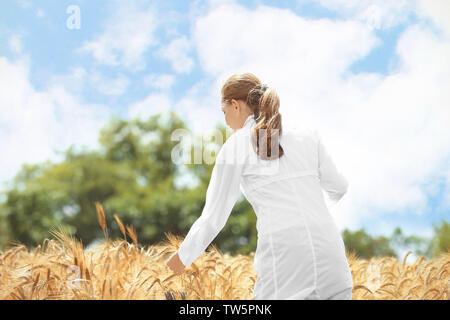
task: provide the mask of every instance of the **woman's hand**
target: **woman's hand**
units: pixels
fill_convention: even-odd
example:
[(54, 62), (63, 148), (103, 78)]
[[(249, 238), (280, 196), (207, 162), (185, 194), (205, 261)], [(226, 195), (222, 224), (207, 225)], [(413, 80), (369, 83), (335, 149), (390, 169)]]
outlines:
[(178, 275), (183, 273), (185, 268), (184, 264), (181, 261), (179, 257), (178, 252), (177, 252), (167, 261), (167, 265), (175, 274), (179, 274)]

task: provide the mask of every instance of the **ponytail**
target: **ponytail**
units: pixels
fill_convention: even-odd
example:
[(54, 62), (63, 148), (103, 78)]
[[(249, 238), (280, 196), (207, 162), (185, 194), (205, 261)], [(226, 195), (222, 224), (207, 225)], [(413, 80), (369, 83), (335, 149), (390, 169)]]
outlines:
[(278, 95), (274, 89), (268, 87), (264, 84), (257, 86), (249, 92), (247, 104), (252, 105), (258, 105), (255, 111), (255, 120), (257, 123), (252, 134), (252, 140), (255, 151), (263, 160), (271, 160), (279, 158), (285, 153), (279, 142), (282, 132), (281, 119), (281, 115), (279, 112), (280, 100)]

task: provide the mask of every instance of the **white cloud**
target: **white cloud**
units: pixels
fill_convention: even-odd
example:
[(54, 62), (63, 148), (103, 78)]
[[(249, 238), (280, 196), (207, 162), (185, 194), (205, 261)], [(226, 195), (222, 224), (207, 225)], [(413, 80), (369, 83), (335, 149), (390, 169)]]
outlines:
[[(200, 63), (205, 73), (216, 79), (213, 96), (209, 106), (220, 112), (220, 86), (233, 72), (253, 72), (269, 85), (278, 89), (283, 102), (290, 101), (300, 110), (307, 110), (307, 106), (324, 96), (327, 90), (323, 83), (336, 84), (339, 80), (339, 75), (358, 58), (363, 58), (378, 41), (366, 26), (358, 22), (348, 21), (310, 20), (297, 16), (289, 10), (272, 8), (263, 6), (252, 12), (233, 4), (229, 5), (219, 5), (209, 13), (196, 21), (193, 34)], [(314, 121), (315, 113), (321, 113), (320, 109), (312, 109), (311, 115), (303, 114), (302, 118), (305, 122)], [(204, 98), (206, 90), (199, 90), (198, 100)], [(295, 117), (285, 117), (285, 122), (296, 121)], [(233, 24), (228, 24), (231, 19)]]
[(91, 69), (87, 71), (82, 67), (71, 67), (69, 74), (58, 75), (54, 75), (49, 78), (48, 83), (50, 85), (62, 84), (68, 91), (76, 93), (82, 93), (82, 91), (88, 88), (95, 88), (100, 93), (107, 95), (123, 95), (130, 84), (129, 78), (120, 72), (115, 78), (108, 77), (96, 69)]
[(67, 74), (59, 75), (52, 75), (47, 81), (47, 86), (51, 86), (59, 84), (63, 85), (68, 91), (75, 93), (81, 93), (87, 85), (88, 74), (84, 67), (71, 67), (69, 72)]
[[(385, 29), (390, 28), (407, 21), (410, 15), (414, 10), (417, 0), (397, 0), (393, 1), (389, 0), (320, 0), (319, 2), (321, 6), (339, 13), (344, 17), (358, 20), (367, 24), (370, 28), (381, 29)], [(313, 0), (299, 0), (300, 4), (311, 2), (318, 2)]]
[(226, 124), (221, 108), (219, 89), (219, 83), (211, 77), (205, 76), (202, 80), (194, 84), (179, 101), (176, 102), (174, 109), (180, 114), (182, 118), (186, 120), (190, 128), (197, 133), (208, 133), (215, 128), (218, 123)]
[(151, 73), (144, 77), (144, 81), (145, 85), (155, 88), (164, 90), (169, 88), (172, 87), (176, 80), (174, 76), (170, 74), (163, 74)]
[[(390, 74), (366, 73), (352, 74), (347, 70), (350, 65), (367, 54), (382, 41), (376, 38), (373, 27), (358, 16), (345, 20), (305, 19), (288, 10), (261, 6), (252, 12), (231, 2), (226, 5), (214, 1), (211, 11), (196, 20), (192, 35), (201, 66), (209, 80), (210, 85), (204, 84), (177, 104), (194, 121), (199, 129), (208, 130), (215, 119), (219, 120), (220, 83), (234, 72), (252, 72), (278, 91), (281, 98), (281, 111), (285, 125), (302, 125), (318, 128), (338, 166), (350, 181), (349, 193), (333, 211), (339, 227), (355, 228), (364, 224), (365, 217), (376, 216), (378, 212), (397, 212), (409, 210), (414, 214), (422, 214), (427, 208), (427, 191), (420, 186), (431, 174), (442, 174), (441, 169), (447, 168), (450, 149), (450, 91), (450, 43), (436, 36), (424, 24), (410, 25), (400, 37), (397, 47), (399, 66)], [(401, 22), (400, 14), (409, 12), (409, 3), (401, 2), (397, 5), (381, 2), (375, 2), (391, 18), (387, 19), (383, 13), (377, 27), (386, 27)]]
[(14, 34), (8, 38), (8, 42), (9, 48), (13, 53), (18, 54), (22, 53), (23, 49), (22, 35)]
[(137, 117), (146, 118), (153, 115), (157, 113), (164, 113), (172, 109), (172, 104), (169, 97), (162, 93), (153, 93), (149, 95), (143, 100), (135, 103), (129, 106), (128, 111), (128, 116), (132, 118)]
[(130, 81), (128, 77), (123, 74), (119, 74), (116, 78), (110, 78), (106, 77), (101, 73), (97, 71), (89, 75), (89, 81), (102, 93), (106, 95), (121, 95), (125, 92), (129, 85)]
[(448, 37), (450, 37), (450, 1), (444, 0), (435, 0), (431, 1), (423, 0), (419, 0), (416, 12), (419, 16), (431, 18), (433, 22), (445, 32)]
[(121, 66), (135, 70), (141, 70), (145, 68), (145, 60), (143, 56), (146, 51), (149, 47), (158, 43), (155, 37), (154, 32), (158, 24), (158, 20), (152, 7), (142, 8), (137, 1), (127, 1), (126, 3), (120, 2), (116, 2), (112, 15), (105, 23), (104, 28), (104, 32), (91, 41), (85, 42), (79, 50), (82, 52), (90, 52), (96, 60), (101, 63), (110, 66)]
[[(170, 97), (169, 93), (165, 90), (152, 93), (142, 100), (131, 104), (128, 108), (128, 117), (140, 117), (145, 118), (158, 113), (164, 113), (170, 110), (176, 111), (192, 130), (197, 133), (207, 133), (216, 126), (218, 122), (225, 123), (220, 104), (220, 99), (217, 95), (217, 84), (210, 77), (196, 83), (188, 89), (184, 96), (177, 101), (173, 101)], [(154, 74), (150, 78), (154, 79), (158, 79), (158, 75)]]
[(3, 182), (11, 178), (19, 170), (22, 163), (33, 163), (51, 159), (59, 159), (54, 151), (67, 149), (72, 144), (93, 147), (97, 146), (97, 139), (98, 131), (108, 119), (109, 113), (104, 105), (85, 105), (76, 97), (72, 95), (61, 85), (54, 85), (45, 90), (37, 91), (29, 81), (30, 62), (26, 56), (22, 56), (19, 60), (11, 61), (4, 57), (0, 57), (0, 149), (2, 153), (0, 160), (0, 181)]
[(30, 1), (26, 0), (16, 0), (16, 3), (21, 7), (24, 9), (30, 8), (32, 5), (32, 3)]
[(165, 47), (159, 49), (157, 53), (158, 56), (166, 59), (171, 61), (172, 67), (173, 70), (178, 73), (188, 73), (192, 70), (194, 63), (192, 59), (188, 56), (189, 50), (190, 52), (192, 46), (190, 42), (186, 37), (187, 36), (183, 36), (173, 40)]
[(450, 167), (449, 169), (448, 167), (446, 172), (444, 172), (447, 183), (445, 187), (444, 194), (444, 198), (442, 203), (442, 207), (445, 208), (446, 208), (450, 207), (450, 183), (447, 182), (450, 181)]
[[(267, 71), (277, 69), (272, 64), (287, 61), (296, 62), (293, 67), (302, 73), (300, 77), (323, 73), (333, 75), (344, 70), (355, 60), (364, 56), (377, 44), (377, 39), (364, 24), (353, 21), (310, 20), (299, 17), (289, 10), (273, 8), (262, 6), (255, 11), (249, 11), (237, 5), (220, 6), (196, 21), (193, 35), (202, 67), (206, 72), (217, 76), (223, 73), (229, 73), (237, 67), (255, 68)], [(283, 62), (280, 67), (288, 67)], [(228, 23), (232, 20), (233, 24)], [(301, 65), (302, 69), (298, 70)]]
[(42, 18), (46, 15), (45, 14), (44, 10), (41, 9), (37, 9), (35, 13), (36, 17), (38, 18)]

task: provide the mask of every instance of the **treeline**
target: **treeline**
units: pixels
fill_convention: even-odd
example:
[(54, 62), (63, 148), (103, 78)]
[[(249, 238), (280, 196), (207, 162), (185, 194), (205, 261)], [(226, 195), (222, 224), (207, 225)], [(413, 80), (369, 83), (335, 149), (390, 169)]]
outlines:
[[(124, 224), (131, 225), (136, 229), (140, 244), (147, 245), (164, 240), (166, 231), (183, 237), (203, 209), (206, 192), (213, 165), (208, 163), (180, 165), (175, 164), (171, 159), (172, 149), (180, 142), (171, 138), (174, 129), (188, 129), (180, 117), (172, 111), (167, 114), (157, 114), (145, 120), (140, 119), (126, 120), (114, 118), (100, 131), (98, 150), (77, 150), (73, 146), (63, 153), (64, 160), (57, 163), (47, 162), (23, 166), (2, 196), (0, 204), (0, 246), (3, 250), (15, 241), (33, 247), (42, 243), (45, 238), (50, 238), (49, 229), (61, 224), (74, 236), (82, 240), (85, 246), (103, 238), (103, 233), (98, 225), (95, 202), (100, 202), (105, 209), (109, 236), (113, 238), (121, 237), (119, 226), (114, 221), (113, 215), (117, 214)], [(431, 257), (449, 249), (450, 239), (450, 225), (444, 221), (440, 226), (435, 226), (435, 235), (431, 242), (417, 237), (405, 237), (398, 228), (391, 237), (372, 237), (363, 230), (352, 232), (345, 230), (342, 235), (347, 248), (356, 251), (361, 258), (375, 256), (394, 255), (398, 247), (409, 247), (416, 253)], [(243, 197), (235, 206), (225, 227), (213, 242), (224, 252), (247, 254), (256, 249), (256, 217), (250, 205)], [(193, 184), (180, 184), (182, 177), (188, 177)], [(203, 140), (203, 145), (209, 148), (217, 142)], [(226, 136), (226, 128), (220, 125), (216, 128)]]
[(372, 236), (368, 234), (362, 229), (352, 232), (346, 229), (342, 233), (343, 239), (347, 250), (356, 252), (360, 258), (367, 259), (376, 256), (390, 256), (403, 258), (400, 252), (411, 251), (417, 256), (423, 255), (429, 258), (437, 257), (441, 253), (450, 251), (450, 224), (443, 220), (440, 223), (433, 226), (434, 234), (431, 239), (422, 238), (417, 236), (407, 236), (403, 234), (400, 227), (396, 228), (389, 237), (383, 236)]

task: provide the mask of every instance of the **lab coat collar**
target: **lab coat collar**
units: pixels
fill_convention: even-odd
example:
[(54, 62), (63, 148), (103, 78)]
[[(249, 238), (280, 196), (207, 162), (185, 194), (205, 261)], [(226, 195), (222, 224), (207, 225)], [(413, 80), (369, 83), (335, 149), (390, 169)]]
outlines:
[(253, 123), (255, 122), (254, 115), (255, 114), (250, 114), (247, 118), (243, 125), (243, 128), (249, 126)]

